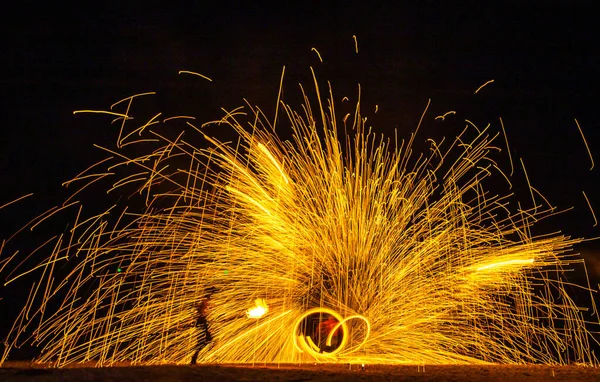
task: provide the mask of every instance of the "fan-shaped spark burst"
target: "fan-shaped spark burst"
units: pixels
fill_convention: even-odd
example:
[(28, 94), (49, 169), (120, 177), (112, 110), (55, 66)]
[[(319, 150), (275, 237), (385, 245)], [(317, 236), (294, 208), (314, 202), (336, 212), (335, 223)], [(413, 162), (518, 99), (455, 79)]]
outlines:
[[(240, 140), (232, 145), (207, 134), (211, 124), (190, 131), (205, 138), (207, 147), (190, 144), (181, 133), (170, 138), (158, 131), (159, 120), (131, 129), (143, 138), (122, 130), (136, 121), (124, 114), (117, 149), (105, 149), (111, 157), (79, 175), (71, 184), (112, 180), (111, 193), (136, 185), (147, 206), (139, 213), (117, 206), (84, 221), (79, 211), (68, 235), (59, 237), (53, 252), (36, 270), (41, 273), (6, 343), (5, 359), (9, 349), (25, 341), (44, 346), (39, 361), (53, 361), (60, 365), (93, 359), (104, 365), (124, 360), (139, 363), (189, 362), (197, 337), (194, 308), (209, 287), (216, 287), (209, 316), (215, 342), (201, 351), (200, 360), (215, 362), (307, 362), (414, 363), (540, 362), (544, 363), (597, 362), (588, 347), (593, 338), (586, 329), (582, 313), (569, 294), (565, 268), (581, 265), (568, 251), (577, 240), (559, 235), (532, 237), (530, 225), (554, 212), (551, 207), (511, 210), (510, 196), (491, 196), (484, 187), (485, 180), (499, 170), (493, 158), (495, 134), (470, 125), (450, 143), (431, 141), (430, 155), (413, 156), (411, 142), (397, 145), (368, 131), (357, 103), (353, 118), (337, 119), (331, 88), (327, 104), (316, 103), (318, 119), (307, 95), (301, 113), (282, 103), (277, 129), (288, 123), (293, 139), (281, 140), (258, 108), (236, 109), (215, 123), (232, 127)], [(336, 324), (323, 343), (309, 321), (320, 323), (322, 315), (330, 315)], [(264, 314), (248, 315), (257, 300)], [(331, 347), (334, 331), (339, 336), (336, 346)], [(169, 117), (162, 123), (182, 123)]]

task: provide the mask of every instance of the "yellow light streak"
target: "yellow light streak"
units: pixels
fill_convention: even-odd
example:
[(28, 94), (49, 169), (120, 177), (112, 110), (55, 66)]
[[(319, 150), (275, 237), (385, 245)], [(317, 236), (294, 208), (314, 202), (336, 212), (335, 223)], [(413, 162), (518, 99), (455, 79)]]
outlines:
[(207, 80), (211, 82), (213, 81), (212, 79), (208, 77), (197, 72), (189, 71), (185, 70), (181, 70), (177, 73), (180, 74), (187, 74), (194, 75)]
[(450, 115), (455, 115), (456, 113), (456, 111), (452, 110), (447, 112), (442, 115), (437, 116), (436, 115), (435, 120), (439, 120), (437, 119), (444, 121), (447, 116)]
[(594, 167), (594, 161), (592, 156), (591, 151), (588, 144), (584, 134), (577, 119), (575, 119), (575, 122), (583, 140), (588, 154), (591, 162), (590, 172)]
[(126, 119), (129, 117), (125, 114), (114, 112), (103, 110), (89, 110), (85, 109), (87, 110), (79, 110), (73, 111), (73, 114), (89, 113), (96, 114), (104, 114), (122, 117), (122, 118)]
[(341, 325), (343, 333), (347, 335), (348, 328), (342, 316), (337, 312), (331, 309), (323, 307), (319, 307), (317, 308), (309, 309), (297, 318), (292, 330), (292, 337), (294, 340), (294, 344), (297, 350), (304, 353), (305, 352), (314, 358), (318, 360), (324, 357), (329, 357), (342, 350), (348, 340), (346, 335), (343, 336), (343, 342), (335, 349), (331, 352), (319, 352), (321, 349), (315, 344), (310, 336), (306, 336), (298, 333), (302, 322), (308, 317), (314, 314), (328, 314), (334, 317)]
[(259, 142), (258, 147), (262, 152), (266, 154), (269, 159), (277, 169), (281, 175), (281, 176), (284, 180), (286, 184), (289, 184), (289, 181), (283, 170), (278, 162), (273, 156), (269, 150), (261, 143), (260, 144)]
[(129, 107), (132, 101), (137, 98), (147, 96), (156, 95), (156, 92), (145, 92), (141, 93), (138, 93), (131, 96), (126, 97), (112, 104), (110, 107), (111, 110), (116, 106), (124, 102), (129, 101), (127, 110), (129, 110)]
[(510, 176), (513, 176), (514, 171), (514, 167), (511, 152), (508, 141), (508, 137), (506, 133), (505, 126), (504, 126), (502, 118), (499, 118), (500, 124), (501, 124), (502, 132), (504, 137), (510, 164), (511, 169)]
[(534, 213), (537, 211), (537, 204), (534, 196), (533, 189), (533, 188), (529, 179), (529, 177), (522, 158), (519, 158), (523, 172), (525, 176), (530, 193), (533, 205)]
[(490, 80), (481, 85), (480, 87), (475, 90), (474, 94), (476, 94), (482, 89), (486, 86), (494, 82), (493, 78), (492, 80)]
[(170, 117), (163, 119), (163, 123), (165, 123), (172, 120), (179, 119), (188, 119), (195, 120), (196, 118), (192, 116), (173, 116), (171, 117)]
[(0, 206), (0, 210), (10, 205), (18, 202), (24, 199), (33, 195), (33, 193), (29, 193), (29, 194), (24, 195), (18, 198), (6, 203)]
[(594, 220), (594, 224), (593, 227), (596, 227), (598, 223), (597, 219), (591, 204), (585, 192), (585, 191), (582, 190), (582, 193), (585, 199), (590, 211), (592, 214)]
[[(345, 318), (333, 327), (329, 333), (326, 342), (327, 347), (332, 345), (332, 339), (336, 331), (341, 327), (348, 321), (354, 319), (362, 320), (365, 324), (367, 329), (366, 328), (366, 333), (363, 340), (353, 349), (353, 353), (354, 352), (358, 351), (365, 343), (368, 339), (370, 334), (371, 327), (369, 322), (364, 316), (360, 315), (354, 315)], [(343, 350), (342, 345), (338, 345), (338, 349)], [(347, 344), (347, 342), (343, 342), (343, 346)]]
[(313, 48), (312, 46), (311, 51), (314, 51), (317, 55), (321, 63), (323, 62), (323, 60), (318, 50), (314, 47)]
[(509, 267), (515, 265), (523, 266), (533, 264), (534, 260), (533, 258), (529, 259), (517, 259), (498, 262), (490, 264), (480, 267), (475, 270), (480, 271), (481, 271), (499, 268), (504, 268)]
[(281, 75), (277, 99), (276, 103), (275, 114), (273, 122), (273, 130), (275, 130), (276, 125), (278, 117), (279, 108), (280, 106), (281, 94), (283, 90), (283, 82), (285, 74), (285, 66), (283, 66)]
[(42, 267), (44, 267), (48, 265), (58, 261), (67, 259), (66, 255), (65, 257), (58, 258), (50, 262), (47, 262), (39, 264), (33, 268), (25, 272), (19, 274), (12, 278), (8, 280), (3, 284), (5, 287), (21, 277), (26, 275)]

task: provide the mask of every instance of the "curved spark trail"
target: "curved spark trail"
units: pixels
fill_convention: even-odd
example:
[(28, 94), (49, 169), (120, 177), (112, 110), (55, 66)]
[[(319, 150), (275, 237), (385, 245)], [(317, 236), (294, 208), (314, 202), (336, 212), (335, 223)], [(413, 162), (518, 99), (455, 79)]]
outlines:
[[(116, 148), (105, 148), (109, 157), (68, 183), (79, 188), (109, 183), (105, 190), (133, 194), (125, 206), (119, 203), (102, 213), (85, 217), (80, 209), (69, 231), (57, 239), (49, 257), (29, 269), (12, 266), (16, 276), (33, 270), (38, 276), (23, 309), (5, 343), (4, 360), (11, 349), (24, 342), (42, 346), (38, 360), (63, 365), (92, 359), (105, 366), (121, 361), (148, 364), (189, 362), (196, 343), (195, 308), (210, 287), (215, 288), (208, 317), (215, 342), (200, 352), (199, 361), (232, 362), (476, 363), (485, 362), (596, 363), (589, 344), (595, 339), (585, 327), (583, 313), (570, 296), (565, 269), (584, 265), (568, 251), (580, 240), (558, 235), (532, 236), (530, 229), (535, 222), (554, 213), (550, 206), (514, 209), (509, 196), (491, 196), (484, 187), (489, 176), (502, 176), (494, 159), (497, 134), (470, 124), (452, 141), (431, 142), (431, 155), (413, 156), (411, 144), (398, 146), (370, 132), (360, 112), (360, 104), (341, 121), (337, 116), (332, 90), (323, 104), (315, 79), (316, 98), (303, 93), (305, 101), (301, 113), (282, 103), (277, 128), (292, 131), (291, 140), (281, 140), (261, 111), (252, 107), (234, 110), (215, 123), (231, 127), (239, 140), (231, 144), (209, 135), (211, 123), (197, 129), (187, 117), (139, 122), (129, 114), (131, 102), (113, 105), (127, 110), (102, 112), (123, 117)], [(325, 350), (308, 327), (329, 313), (335, 325), (325, 336), (331, 348), (333, 332), (339, 332), (338, 347)], [(145, 206), (136, 211), (137, 198)]]

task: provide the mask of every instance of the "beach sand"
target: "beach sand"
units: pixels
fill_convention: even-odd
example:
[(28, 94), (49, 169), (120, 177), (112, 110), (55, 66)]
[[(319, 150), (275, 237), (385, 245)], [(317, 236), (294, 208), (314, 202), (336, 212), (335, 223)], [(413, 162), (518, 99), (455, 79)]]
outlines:
[(441, 366), (393, 365), (365, 365), (364, 369), (359, 365), (324, 364), (280, 365), (206, 365), (188, 366), (182, 365), (136, 366), (121, 365), (110, 367), (95, 367), (91, 364), (82, 364), (60, 369), (28, 362), (8, 361), (0, 369), (0, 381), (6, 382), (29, 381), (66, 381), (149, 381), (153, 382), (166, 381), (172, 382), (179, 381), (343, 381), (480, 381), (484, 382), (500, 381), (504, 382), (539, 381), (600, 381), (600, 367), (529, 365), (445, 365)]

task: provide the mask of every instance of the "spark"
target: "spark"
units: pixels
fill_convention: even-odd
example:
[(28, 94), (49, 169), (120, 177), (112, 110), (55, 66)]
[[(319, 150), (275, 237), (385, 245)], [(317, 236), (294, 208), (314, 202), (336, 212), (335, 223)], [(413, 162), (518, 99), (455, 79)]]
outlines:
[(177, 119), (188, 119), (195, 120), (196, 118), (192, 116), (173, 116), (171, 117), (166, 118), (161, 122), (165, 123), (168, 121), (174, 120)]
[(590, 172), (594, 167), (594, 161), (589, 147), (586, 139), (578, 121), (575, 118), (575, 122), (580, 133), (584, 142), (585, 146), (589, 156), (591, 163)]
[(582, 190), (582, 193), (585, 199), (590, 211), (591, 212), (594, 219), (594, 223), (593, 227), (596, 227), (598, 223), (598, 222), (591, 204), (585, 192), (585, 191)]
[(177, 73), (180, 74), (187, 74), (194, 75), (207, 80), (211, 82), (213, 81), (212, 79), (208, 77), (197, 72), (189, 71), (185, 70), (181, 70)]
[(131, 96), (126, 97), (112, 104), (110, 107), (111, 110), (117, 106), (127, 101), (128, 101), (127, 113), (129, 111), (131, 103), (134, 99), (141, 97), (147, 96), (156, 95), (156, 92), (144, 92), (142, 93), (138, 93)]
[(517, 259), (497, 262), (480, 267), (475, 270), (479, 271), (488, 270), (495, 268), (504, 268), (509, 266), (516, 265), (522, 266), (532, 264), (534, 261), (533, 257), (532, 259)]
[(501, 124), (502, 132), (504, 137), (508, 155), (511, 169), (511, 171), (509, 175), (512, 176), (514, 172), (514, 167), (511, 152), (508, 141), (508, 137), (506, 133), (505, 126), (504, 126), (502, 118), (499, 118), (500, 124)]
[(442, 115), (437, 116), (436, 115), (435, 120), (441, 119), (443, 121), (445, 120), (446, 116), (451, 115), (455, 115), (456, 113), (456, 112), (452, 110), (453, 111), (449, 111)]
[(73, 114), (87, 113), (104, 114), (122, 117), (123, 118), (127, 118), (129, 117), (125, 114), (108, 111), (102, 110), (75, 110), (77, 111), (73, 111)]
[(119, 134), (117, 140), (117, 147), (121, 148), (123, 145), (123, 141), (122, 136), (124, 128), (125, 130), (125, 125), (128, 120), (133, 119), (129, 115), (130, 108), (132, 104), (134, 99), (147, 96), (153, 95), (157, 94), (154, 92), (146, 92), (142, 93), (138, 93), (120, 100), (112, 104), (110, 108), (112, 110), (117, 106), (122, 104), (126, 102), (127, 106), (125, 111), (125, 115), (112, 121), (114, 122), (121, 119), (121, 124)]
[(24, 199), (33, 195), (33, 193), (29, 193), (29, 194), (24, 195), (18, 198), (8, 202), (0, 206), (0, 210), (10, 205), (18, 202)]
[(258, 147), (269, 159), (272, 162), (279, 172), (284, 180), (286, 184), (289, 184), (289, 181), (285, 173), (278, 162), (273, 156), (269, 150), (261, 143), (260, 144), (259, 142)]
[(38, 269), (38, 268), (45, 267), (49, 265), (59, 261), (68, 259), (65, 255), (64, 257), (58, 258), (52, 261), (50, 261), (39, 264), (35, 267), (23, 273), (18, 274), (18, 275), (11, 279), (6, 281), (4, 284), (5, 287), (21, 277)]
[(274, 121), (273, 122), (273, 128), (274, 130), (277, 122), (279, 109), (281, 97), (281, 94), (283, 90), (283, 82), (285, 74), (285, 66), (283, 66), (281, 75), (280, 80), (279, 89), (276, 104)]
[(322, 58), (318, 50), (314, 47), (313, 48), (312, 46), (311, 51), (314, 51), (317, 55), (321, 63), (323, 62)]
[(486, 86), (494, 82), (493, 78), (492, 80), (489, 80), (483, 84), (478, 88), (475, 90), (474, 94), (476, 94), (482, 89)]
[(356, 35), (353, 35), (352, 37), (354, 42), (355, 48), (355, 53), (358, 54), (358, 44)]
[(530, 193), (530, 194), (534, 208), (534, 212), (538, 211), (537, 210), (537, 206), (533, 191), (533, 188), (529, 179), (529, 177), (523, 161), (522, 158), (519, 158), (523, 172), (525, 176), (528, 186)]

